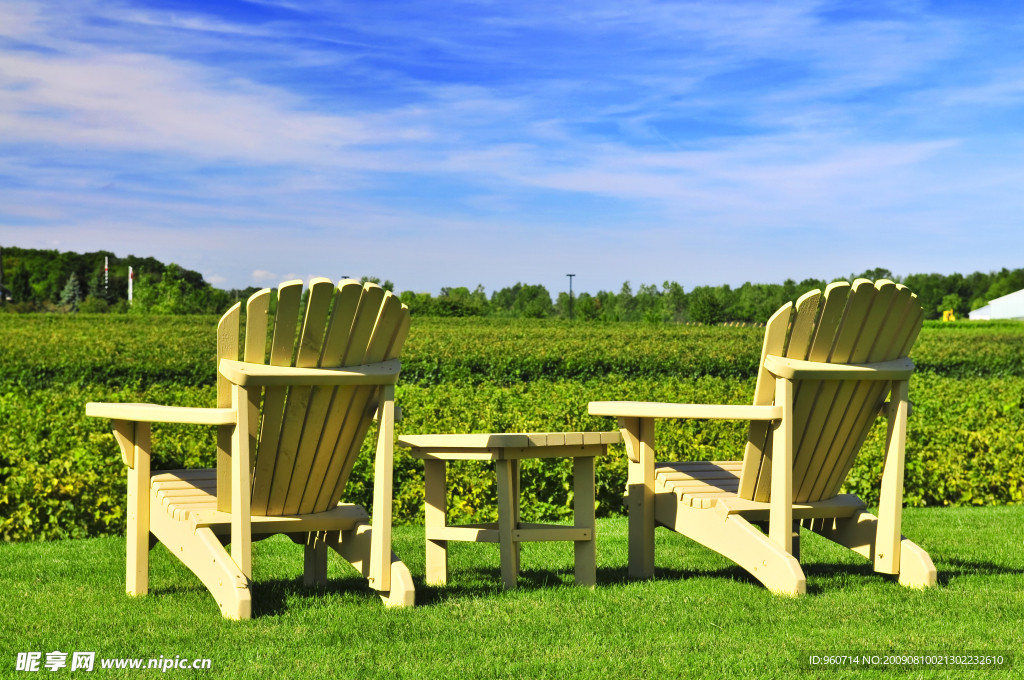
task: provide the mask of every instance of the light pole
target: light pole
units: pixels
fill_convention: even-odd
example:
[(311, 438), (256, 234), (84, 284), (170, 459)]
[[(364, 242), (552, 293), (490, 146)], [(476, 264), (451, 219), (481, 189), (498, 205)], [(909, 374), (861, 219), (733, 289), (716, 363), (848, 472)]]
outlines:
[(569, 313), (570, 321), (574, 320), (573, 319), (573, 299), (572, 284), (572, 280), (575, 274), (566, 274), (569, 278), (570, 287), (569, 296)]

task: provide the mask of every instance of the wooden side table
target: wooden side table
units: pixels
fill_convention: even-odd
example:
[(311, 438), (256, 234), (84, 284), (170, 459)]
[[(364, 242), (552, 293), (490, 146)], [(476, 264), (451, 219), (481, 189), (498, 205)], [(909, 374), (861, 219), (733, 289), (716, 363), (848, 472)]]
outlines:
[[(520, 543), (530, 541), (573, 541), (575, 546), (575, 578), (577, 584), (593, 587), (596, 583), (594, 458), (607, 452), (607, 445), (623, 441), (620, 432), (412, 435), (399, 437), (398, 444), (412, 449), (411, 456), (424, 460), (425, 478), (426, 582), (443, 586), (447, 581), (447, 541), (462, 541), (499, 543), (502, 579), (505, 589), (516, 588), (518, 579)], [(573, 457), (574, 493), (574, 525), (570, 527), (558, 525), (525, 523), (520, 521), (519, 463), (523, 459)], [(446, 509), (447, 461), (495, 461), (498, 490), (498, 522), (452, 526), (447, 525)]]

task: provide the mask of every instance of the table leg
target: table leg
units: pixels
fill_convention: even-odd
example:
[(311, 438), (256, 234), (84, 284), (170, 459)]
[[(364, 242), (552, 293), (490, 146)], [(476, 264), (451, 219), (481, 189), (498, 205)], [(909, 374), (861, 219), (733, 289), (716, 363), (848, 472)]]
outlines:
[[(428, 531), (432, 528), (442, 528), (446, 526), (446, 460), (424, 460), (425, 506), (425, 526)], [(426, 583), (432, 585), (443, 585), (447, 584), (448, 566), (447, 540), (434, 540), (427, 538), (426, 543)]]
[(498, 491), (498, 519), (501, 571), (504, 589), (511, 589), (517, 587), (518, 572), (516, 565), (516, 547), (512, 535), (515, 517), (513, 504), (514, 490), (512, 465), (510, 460), (497, 460), (496, 465), (496, 471)]
[(574, 526), (578, 528), (590, 528), (590, 540), (574, 542), (575, 566), (575, 584), (591, 587), (596, 586), (596, 531), (594, 461), (594, 457), (577, 457), (573, 459), (574, 491)]

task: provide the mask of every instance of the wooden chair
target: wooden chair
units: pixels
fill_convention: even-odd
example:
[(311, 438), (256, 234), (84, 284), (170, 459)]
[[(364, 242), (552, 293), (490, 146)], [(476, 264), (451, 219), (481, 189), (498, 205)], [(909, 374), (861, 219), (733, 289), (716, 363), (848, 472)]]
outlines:
[[(113, 419), (114, 431), (128, 469), (127, 593), (139, 596), (148, 593), (148, 551), (158, 540), (193, 571), (213, 594), (224, 618), (251, 618), (251, 541), (282, 533), (305, 545), (305, 585), (326, 583), (327, 547), (335, 550), (365, 576), (389, 606), (413, 606), (414, 588), (408, 569), (391, 551), (392, 462), (394, 429), (394, 387), (401, 367), (397, 358), (409, 332), (409, 311), (396, 297), (373, 284), (344, 280), (335, 287), (329, 279), (312, 279), (303, 320), (298, 321), (303, 281), (281, 283), (267, 363), (270, 289), (252, 295), (246, 305), (244, 347), (240, 347), (240, 303), (223, 315), (217, 328), (218, 408), (189, 408), (139, 404), (88, 403), (86, 415)], [(201, 470), (150, 471), (150, 422), (217, 425), (217, 468)], [(379, 418), (372, 524), (362, 506), (339, 502), (372, 419)]]
[[(806, 592), (805, 578), (799, 563), (799, 530), (801, 525), (873, 561), (876, 573), (898, 574), (901, 585), (924, 588), (936, 584), (936, 571), (927, 553), (900, 534), (909, 379), (915, 366), (907, 356), (922, 327), (923, 313), (917, 298), (908, 288), (883, 279), (874, 284), (860, 278), (852, 284), (834, 283), (825, 288), (823, 309), (819, 312), (820, 290), (805, 295), (777, 311), (768, 322), (752, 406), (735, 406), (624, 402), (591, 402), (591, 415), (617, 416), (628, 448), (629, 573), (636, 578), (654, 576), (654, 530), (656, 523), (678, 532), (734, 560), (774, 592), (794, 595)], [(743, 461), (729, 462), (655, 463), (655, 418), (736, 419), (751, 421)], [(859, 497), (838, 493), (878, 414), (889, 417), (878, 518), (868, 512)], [(766, 523), (767, 536), (754, 525)]]

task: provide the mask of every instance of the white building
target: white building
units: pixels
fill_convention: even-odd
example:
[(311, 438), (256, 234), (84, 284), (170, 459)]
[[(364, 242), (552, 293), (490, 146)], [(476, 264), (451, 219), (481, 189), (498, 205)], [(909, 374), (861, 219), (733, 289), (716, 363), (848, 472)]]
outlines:
[(993, 300), (987, 305), (969, 313), (969, 319), (974, 320), (1011, 319), (1024, 319), (1024, 288), (1008, 295)]

